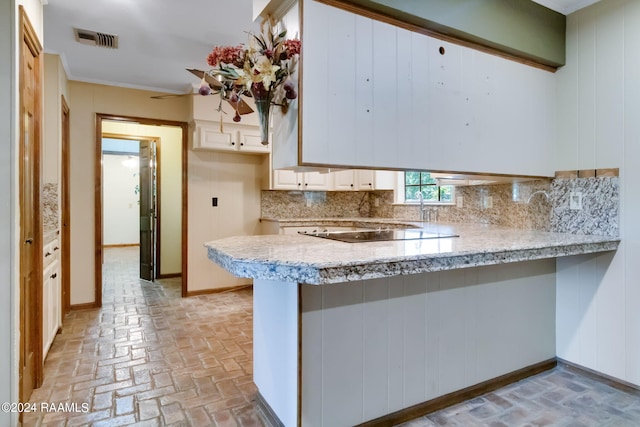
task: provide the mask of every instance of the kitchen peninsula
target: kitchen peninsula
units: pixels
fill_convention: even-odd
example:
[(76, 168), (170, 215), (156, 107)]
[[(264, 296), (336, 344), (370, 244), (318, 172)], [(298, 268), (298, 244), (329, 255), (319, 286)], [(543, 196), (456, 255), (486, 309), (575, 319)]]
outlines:
[(620, 240), (615, 237), (582, 235), (511, 229), (479, 224), (410, 223), (428, 233), (456, 234), (460, 237), (363, 243), (345, 243), (304, 235), (271, 235), (227, 238), (207, 243), (209, 258), (237, 276), (254, 278), (254, 380), (262, 399), (285, 426), (351, 426), (375, 420), (401, 420), (404, 411), (450, 394), (508, 374), (524, 375), (546, 367), (555, 359), (555, 257), (616, 250)]

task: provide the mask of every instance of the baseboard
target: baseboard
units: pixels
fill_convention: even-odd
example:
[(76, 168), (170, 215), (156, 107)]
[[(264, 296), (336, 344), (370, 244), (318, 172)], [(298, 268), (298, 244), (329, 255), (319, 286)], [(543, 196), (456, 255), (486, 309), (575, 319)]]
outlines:
[(69, 309), (71, 310), (69, 311), (75, 311), (92, 309), (101, 308), (94, 302), (91, 303), (75, 304), (70, 305)]
[(256, 404), (258, 411), (266, 420), (268, 426), (275, 427), (285, 427), (284, 425), (268, 403), (266, 401), (259, 391), (256, 394)]
[(619, 379), (585, 367), (565, 360), (557, 357), (558, 364), (567, 370), (572, 371), (610, 386), (614, 388), (640, 397), (640, 386)]
[(116, 248), (133, 247), (137, 247), (141, 245), (137, 243), (132, 243), (130, 244), (106, 244), (102, 246), (105, 248)]
[(357, 427), (389, 427), (409, 421), (456, 404), (464, 402), (529, 377), (551, 369), (557, 366), (557, 359), (553, 358), (486, 381), (433, 399), (404, 409), (358, 425)]
[(168, 274), (160, 274), (157, 279), (162, 279), (175, 278), (182, 277), (182, 273), (170, 273)]
[(232, 292), (253, 287), (252, 283), (247, 285), (242, 285), (234, 286), (209, 289), (194, 291), (188, 291), (186, 295), (188, 297), (196, 296), (201, 295), (215, 294), (219, 293)]

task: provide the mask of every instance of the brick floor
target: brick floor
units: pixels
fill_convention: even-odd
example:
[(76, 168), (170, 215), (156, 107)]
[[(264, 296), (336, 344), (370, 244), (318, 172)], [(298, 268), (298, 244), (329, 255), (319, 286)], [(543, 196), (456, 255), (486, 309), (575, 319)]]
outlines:
[(78, 412), (41, 412), (25, 414), (23, 425), (31, 426), (264, 426), (254, 407), (255, 387), (252, 382), (252, 294), (251, 289), (180, 299), (181, 287), (180, 279), (167, 279), (152, 283), (137, 279), (137, 248), (105, 249), (103, 304), (102, 309), (71, 312), (64, 320), (62, 333), (56, 337), (45, 363), (45, 380), (42, 387), (33, 392), (31, 403), (49, 402), (77, 405)]
[[(251, 289), (180, 299), (180, 279), (163, 280), (153, 283), (138, 280), (137, 247), (105, 250), (103, 305), (102, 309), (71, 312), (65, 319), (62, 333), (56, 337), (45, 363), (45, 380), (42, 387), (34, 391), (30, 402), (68, 405), (60, 411), (28, 413), (24, 415), (24, 426), (56, 427), (61, 426), (176, 426), (195, 427), (218, 426), (264, 426), (255, 408), (255, 387), (252, 381), (252, 295)], [(640, 427), (640, 393), (627, 393), (560, 367), (552, 370), (477, 398), (404, 424), (401, 427), (460, 426), (507, 427), (561, 426), (572, 427)]]

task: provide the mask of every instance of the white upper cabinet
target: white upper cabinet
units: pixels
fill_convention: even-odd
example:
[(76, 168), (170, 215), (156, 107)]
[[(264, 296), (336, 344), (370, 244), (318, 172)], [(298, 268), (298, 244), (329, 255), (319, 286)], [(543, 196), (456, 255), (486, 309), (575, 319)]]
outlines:
[(220, 122), (195, 120), (195, 130), (193, 136), (193, 150), (200, 150), (232, 151), (250, 153), (269, 153), (271, 144), (262, 146), (259, 127), (248, 125), (238, 125), (226, 123), (221, 125)]
[[(302, 76), (299, 101), (287, 115), (276, 114), (274, 137), (274, 164), (277, 168), (299, 166), (338, 166), (353, 169), (362, 168), (449, 171), (536, 176), (553, 176), (553, 150), (555, 139), (555, 77), (553, 73), (475, 50), (446, 42), (367, 18), (314, 1), (300, 0), (303, 32)], [(302, 138), (298, 142), (298, 126)]]

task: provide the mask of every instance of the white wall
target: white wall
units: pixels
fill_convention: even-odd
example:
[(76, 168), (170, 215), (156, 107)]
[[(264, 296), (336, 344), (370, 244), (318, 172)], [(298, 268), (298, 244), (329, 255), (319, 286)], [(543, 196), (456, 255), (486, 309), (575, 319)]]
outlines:
[[(139, 202), (140, 196), (135, 191), (140, 182), (139, 173), (138, 156), (103, 154), (103, 245), (139, 244)], [(132, 167), (128, 167), (125, 162), (131, 158), (136, 162)]]
[(58, 183), (60, 180), (60, 169), (62, 132), (61, 119), (62, 115), (61, 98), (63, 94), (68, 103), (67, 78), (59, 56), (50, 54), (44, 54), (44, 116), (43, 125), (44, 129), (43, 136), (42, 159), (42, 183)]
[(635, 384), (640, 385), (640, 266), (640, 222), (640, 195), (635, 184), (640, 181), (640, 59), (637, 49), (640, 44), (640, 3), (636, 0), (604, 0), (569, 16), (567, 22), (567, 64), (557, 72), (558, 135), (557, 170), (619, 167), (621, 178), (621, 210), (620, 225), (622, 242), (616, 254), (594, 255), (557, 259), (557, 353), (561, 358)]

